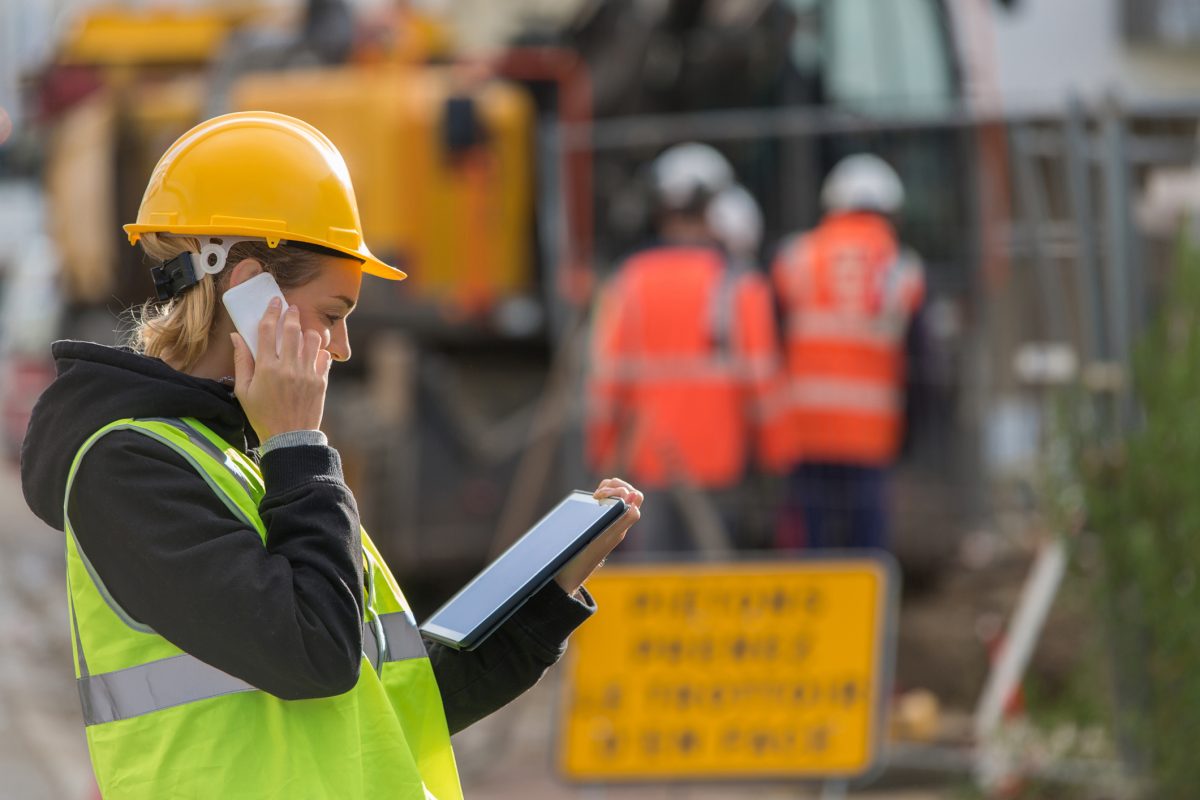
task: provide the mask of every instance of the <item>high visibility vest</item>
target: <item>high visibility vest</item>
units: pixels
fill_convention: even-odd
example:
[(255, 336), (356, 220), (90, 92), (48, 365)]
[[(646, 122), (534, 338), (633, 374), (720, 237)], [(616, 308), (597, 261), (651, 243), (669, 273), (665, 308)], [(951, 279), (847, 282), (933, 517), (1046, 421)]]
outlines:
[(905, 370), (904, 343), (908, 324), (924, 298), (923, 268), (913, 254), (901, 251), (891, 225), (877, 214), (847, 213), (828, 216), (813, 232), (797, 237), (783, 248), (773, 267), (774, 282), (786, 317), (786, 381), (777, 400), (792, 460), (885, 466), (897, 455), (902, 432)]
[(598, 472), (623, 474), (647, 488), (661, 488), (681, 479), (703, 488), (727, 488), (742, 478), (755, 436), (764, 462), (773, 443), (763, 413), (778, 371), (777, 338), (767, 282), (752, 270), (731, 270), (720, 252), (703, 247), (660, 247), (640, 253), (627, 261), (603, 298), (595, 318), (588, 386), (587, 450), (590, 466)]
[[(402, 798), (406, 800), (461, 800), (462, 794), (438, 687), (416, 623), (400, 589), (365, 531), (362, 535), (365, 595), (361, 676), (352, 690), (334, 697), (288, 701), (277, 698), (190, 655), (127, 614), (112, 597), (80, 548), (69, 518), (66, 522), (67, 575), (75, 668), (93, 769), (105, 800), (316, 798)], [(67, 483), (67, 497), (83, 456), (104, 434), (129, 429), (157, 440), (181, 455), (236, 517), (266, 540), (267, 531), (257, 509), (265, 491), (258, 465), (195, 419), (122, 419), (106, 425), (85, 441), (73, 461)]]

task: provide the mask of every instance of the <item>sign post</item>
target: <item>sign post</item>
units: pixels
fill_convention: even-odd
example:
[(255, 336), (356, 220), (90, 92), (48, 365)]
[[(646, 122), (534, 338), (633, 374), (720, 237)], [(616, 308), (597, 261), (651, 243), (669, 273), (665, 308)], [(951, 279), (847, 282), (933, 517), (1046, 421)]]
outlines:
[(610, 565), (587, 582), (602, 611), (571, 638), (560, 706), (558, 767), (567, 780), (596, 783), (781, 780), (846, 781), (866, 775), (878, 764), (892, 664), (892, 622), (896, 608), (892, 561), (881, 558), (848, 558), (720, 564)]

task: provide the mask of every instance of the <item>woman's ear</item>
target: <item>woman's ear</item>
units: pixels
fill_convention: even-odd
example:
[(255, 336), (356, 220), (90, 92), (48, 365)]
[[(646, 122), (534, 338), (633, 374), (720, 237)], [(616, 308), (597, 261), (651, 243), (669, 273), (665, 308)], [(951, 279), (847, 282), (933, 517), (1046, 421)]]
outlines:
[(229, 275), (229, 279), (227, 289), (232, 288), (251, 278), (252, 278), (263, 272), (262, 265), (256, 259), (250, 258), (244, 258), (231, 268)]

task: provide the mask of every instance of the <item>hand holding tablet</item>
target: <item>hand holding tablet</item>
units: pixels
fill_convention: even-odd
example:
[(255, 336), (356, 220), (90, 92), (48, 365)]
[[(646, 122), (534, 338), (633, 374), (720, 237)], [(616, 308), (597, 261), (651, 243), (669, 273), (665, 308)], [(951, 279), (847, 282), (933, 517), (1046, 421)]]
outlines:
[[(470, 650), (477, 646), (591, 543), (615, 526), (626, 512), (626, 504), (619, 496), (598, 499), (588, 492), (576, 491), (569, 495), (420, 626), (421, 632), (429, 638), (457, 649)], [(638, 493), (635, 505), (641, 501)]]

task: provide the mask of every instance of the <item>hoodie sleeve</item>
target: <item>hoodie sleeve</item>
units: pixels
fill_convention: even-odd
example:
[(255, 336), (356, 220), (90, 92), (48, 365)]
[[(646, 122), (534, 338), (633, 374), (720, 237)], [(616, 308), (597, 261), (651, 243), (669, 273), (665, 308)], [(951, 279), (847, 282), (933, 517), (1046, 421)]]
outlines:
[(581, 588), (579, 601), (568, 595), (552, 580), (474, 651), (458, 651), (435, 642), (425, 641), (439, 688), (450, 733), (456, 733), (502, 707), (536, 684), (548, 668), (558, 661), (566, 650), (566, 637), (596, 610), (591, 595)]
[(333, 448), (311, 445), (272, 450), (261, 461), (267, 491), (259, 510), (268, 532), (265, 548), (257, 532), (235, 519), (196, 471), (169, 447), (133, 431), (117, 431), (98, 441), (81, 462), (69, 501), (69, 515), (76, 538), (113, 598), (130, 615), (195, 657), (285, 700), (342, 694), (356, 684), (361, 661), (362, 569), (358, 514), (354, 498), (342, 479), (340, 458)]

